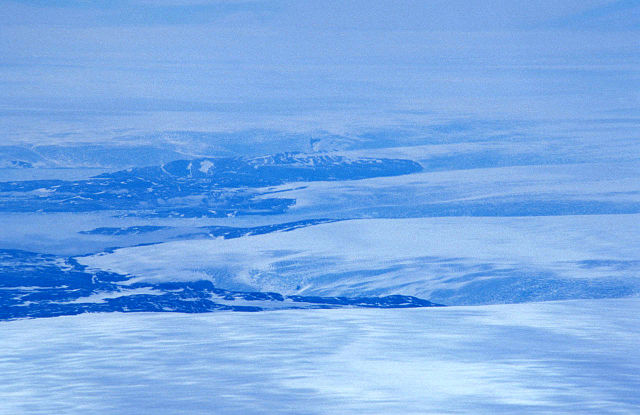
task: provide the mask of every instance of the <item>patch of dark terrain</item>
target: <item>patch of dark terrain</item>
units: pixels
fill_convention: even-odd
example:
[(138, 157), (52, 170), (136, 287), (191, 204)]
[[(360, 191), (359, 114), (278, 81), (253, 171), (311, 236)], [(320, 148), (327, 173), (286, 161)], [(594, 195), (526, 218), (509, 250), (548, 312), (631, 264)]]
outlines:
[(81, 231), (77, 233), (91, 235), (105, 235), (112, 236), (129, 235), (144, 234), (154, 232), (161, 230), (172, 229), (172, 227), (166, 226), (161, 226), (142, 225), (138, 226), (133, 226), (124, 228), (110, 227), (101, 227), (86, 231)]
[[(208, 226), (195, 227), (192, 232), (184, 233), (179, 233), (169, 238), (176, 239), (218, 238), (229, 239), (238, 238), (243, 236), (267, 234), (273, 232), (286, 232), (309, 226), (339, 221), (336, 219), (318, 218), (320, 219), (311, 219), (292, 222), (251, 227)], [(134, 226), (125, 228), (109, 227), (103, 227), (85, 231), (80, 231), (79, 234), (92, 235), (104, 235), (113, 236), (130, 235), (147, 234), (155, 232), (168, 230), (179, 231), (179, 229), (171, 226)]]
[(166, 312), (199, 313), (217, 311), (233, 311), (252, 312), (281, 309), (365, 307), (370, 308), (397, 308), (442, 306), (429, 301), (409, 296), (395, 295), (383, 297), (368, 297), (356, 298), (346, 297), (288, 296), (270, 292), (241, 292), (218, 289), (209, 280), (152, 283), (148, 282), (130, 282), (131, 276), (87, 268), (71, 258), (19, 250), (0, 250), (0, 320), (10, 320), (22, 318), (38, 318), (98, 312)]
[(296, 203), (295, 199), (266, 197), (275, 191), (267, 188), (293, 182), (354, 180), (408, 174), (421, 171), (423, 166), (411, 160), (397, 159), (348, 158), (335, 155), (321, 154), (284, 153), (269, 156), (252, 158), (206, 158), (191, 160), (178, 160), (159, 166), (135, 168), (102, 174), (86, 180), (67, 181), (61, 180), (41, 180), (0, 182), (0, 211), (19, 212), (85, 212), (110, 210), (121, 211), (123, 216), (158, 217), (223, 217), (247, 215), (267, 215), (284, 213)]

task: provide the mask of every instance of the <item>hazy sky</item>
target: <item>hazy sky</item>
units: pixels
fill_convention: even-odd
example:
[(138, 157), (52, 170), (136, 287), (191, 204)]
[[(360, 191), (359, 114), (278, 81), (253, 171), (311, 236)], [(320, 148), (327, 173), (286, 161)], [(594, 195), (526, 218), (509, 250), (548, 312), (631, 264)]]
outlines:
[(0, 5), (0, 108), (7, 110), (62, 108), (85, 111), (222, 111), (243, 113), (324, 111), (389, 110), (430, 111), (455, 113), (514, 114), (523, 118), (635, 112), (639, 105), (640, 33), (640, 0), (545, 0), (533, 1), (493, 0), (344, 0), (340, 1), (130, 0), (43, 0), (19, 1), (5, 0)]

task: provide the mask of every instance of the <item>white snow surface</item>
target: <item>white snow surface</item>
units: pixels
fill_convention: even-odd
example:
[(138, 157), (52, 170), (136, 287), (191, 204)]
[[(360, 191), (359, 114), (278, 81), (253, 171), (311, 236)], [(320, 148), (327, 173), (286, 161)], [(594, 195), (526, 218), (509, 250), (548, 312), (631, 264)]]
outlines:
[[(345, 215), (387, 212), (388, 216), (401, 217), (418, 208), (425, 208), (448, 202), (476, 202), (493, 203), (500, 201), (528, 200), (532, 202), (548, 199), (569, 202), (581, 201), (638, 202), (640, 193), (640, 169), (637, 162), (624, 162), (614, 163), (580, 163), (572, 164), (517, 166), (465, 169), (446, 171), (428, 171), (400, 176), (371, 178), (355, 181), (318, 182), (304, 183), (291, 183), (273, 187), (268, 190), (281, 192), (278, 196), (296, 198), (296, 203), (290, 211), (299, 214), (318, 214), (333, 217)], [(410, 155), (397, 149), (385, 149), (378, 152), (387, 157)], [(426, 155), (421, 154), (421, 147), (417, 147), (413, 158), (428, 166), (429, 162)], [(640, 156), (638, 151), (629, 154), (637, 160)], [(417, 210), (417, 216), (427, 216), (424, 211)]]
[(207, 173), (208, 173), (210, 169), (214, 166), (214, 165), (215, 164), (208, 160), (201, 161), (199, 171), (206, 174)]
[[(587, 215), (577, 216), (489, 218), (477, 217), (350, 220), (279, 232), (233, 239), (189, 240), (120, 249), (114, 252), (78, 258), (80, 262), (91, 267), (134, 276), (130, 281), (164, 281), (210, 279), (219, 288), (346, 296), (402, 294), (429, 298), (434, 289), (457, 289), (472, 281), (497, 277), (523, 277), (542, 278), (546, 276), (577, 281), (598, 278), (617, 278), (631, 283), (637, 279), (640, 239), (640, 215)], [(588, 267), (582, 261), (620, 261), (628, 266), (611, 265)]]
[(0, 414), (299, 414), (540, 414), (635, 414), (640, 412), (640, 322), (640, 298), (609, 300), (588, 300), (491, 306), (393, 310), (367, 309), (320, 310), (293, 310), (258, 313), (220, 313), (184, 315), (170, 313), (98, 314), (0, 322)]

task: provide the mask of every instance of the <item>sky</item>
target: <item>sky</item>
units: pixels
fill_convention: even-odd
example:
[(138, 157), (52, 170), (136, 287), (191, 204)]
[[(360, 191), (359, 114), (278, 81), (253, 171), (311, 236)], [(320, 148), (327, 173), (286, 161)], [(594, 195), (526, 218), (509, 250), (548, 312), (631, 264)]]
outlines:
[(543, 0), (534, 2), (495, 0), (381, 0), (321, 1), (205, 0), (25, 1), (3, 0), (0, 8), (0, 121), (12, 127), (17, 123), (6, 118), (22, 111), (73, 111), (83, 113), (119, 113), (198, 112), (229, 119), (259, 117), (270, 114), (317, 119), (333, 114), (365, 120), (376, 113), (409, 112), (520, 119), (637, 116), (639, 104), (640, 32), (640, 0)]

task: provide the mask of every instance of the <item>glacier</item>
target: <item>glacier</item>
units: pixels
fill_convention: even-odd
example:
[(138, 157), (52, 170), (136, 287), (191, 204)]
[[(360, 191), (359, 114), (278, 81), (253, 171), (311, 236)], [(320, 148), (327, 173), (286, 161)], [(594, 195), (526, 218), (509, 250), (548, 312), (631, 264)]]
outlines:
[(541, 0), (536, 2), (485, 0), (369, 0), (296, 2), (285, 0), (58, 0), (4, 0), (0, 6), (0, 414), (461, 414), (640, 414), (640, 333), (637, 316), (640, 306), (640, 77), (640, 4), (635, 0)]

